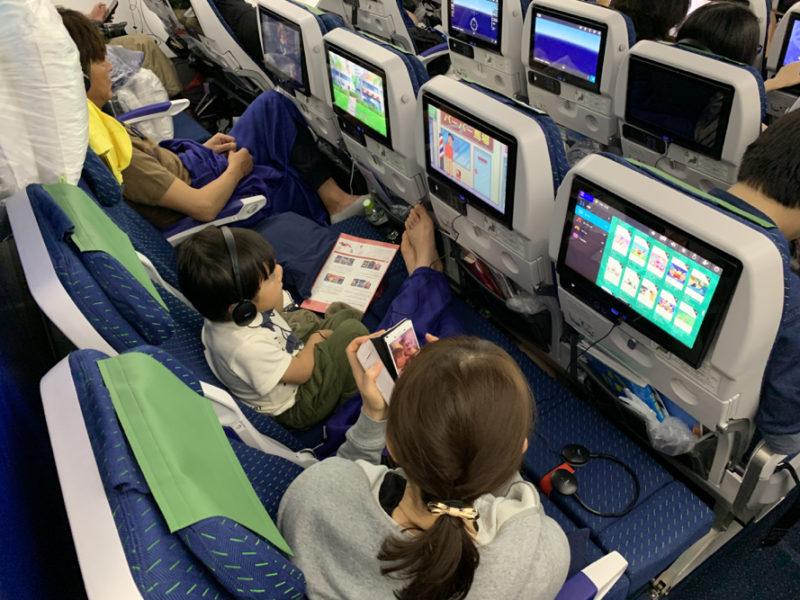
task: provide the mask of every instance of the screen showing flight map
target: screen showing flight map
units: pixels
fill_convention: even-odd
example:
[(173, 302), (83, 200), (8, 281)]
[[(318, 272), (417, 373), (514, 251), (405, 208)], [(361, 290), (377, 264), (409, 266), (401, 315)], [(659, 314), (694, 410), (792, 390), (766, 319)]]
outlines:
[(498, 47), (500, 40), (500, 15), (501, 5), (498, 0), (452, 0), (450, 4), (449, 25), (450, 34), (458, 38), (474, 41), (482, 42), (492, 47)]

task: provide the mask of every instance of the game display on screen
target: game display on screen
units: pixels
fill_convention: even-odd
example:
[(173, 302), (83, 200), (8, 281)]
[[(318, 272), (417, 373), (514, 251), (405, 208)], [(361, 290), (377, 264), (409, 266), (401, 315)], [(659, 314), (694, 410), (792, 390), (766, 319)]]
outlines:
[[(710, 336), (708, 327), (702, 344), (695, 345), (707, 318), (712, 330), (730, 296), (741, 268), (740, 263), (646, 213), (641, 218), (653, 222), (649, 226), (630, 214), (640, 210), (576, 177), (573, 186), (568, 219), (565, 228), (559, 260), (559, 272), (563, 273), (562, 265), (580, 276), (589, 287), (604, 292), (633, 310), (635, 319), (627, 318), (632, 324), (666, 347), (671, 343), (676, 354), (693, 357), (699, 361), (707, 348)], [(603, 304), (603, 293), (593, 297), (595, 304)], [(656, 336), (658, 331), (666, 333), (666, 344)], [(607, 307), (613, 315), (619, 314), (610, 301)], [(567, 273), (570, 281), (575, 279)]]
[(673, 69), (637, 56), (631, 56), (629, 62), (628, 86), (626, 100), (625, 121), (670, 141), (674, 141), (691, 150), (695, 150), (718, 160), (721, 156), (729, 121), (734, 92), (733, 86), (711, 80), (691, 73)]
[(800, 19), (795, 13), (792, 18), (787, 29), (785, 44), (785, 49), (783, 56), (782, 66), (795, 62), (800, 61)]
[(263, 51), (265, 64), (272, 71), (277, 73), (301, 89), (306, 87), (303, 65), (303, 49), (301, 31), (297, 25), (281, 19), (261, 8), (260, 13)]
[(509, 146), (489, 134), (457, 117), (445, 110), (428, 102), (427, 109), (429, 166), (435, 171), (468, 192), (474, 197), (501, 215), (507, 215), (507, 182), (509, 158)]
[(603, 30), (574, 22), (552, 15), (537, 11), (535, 17), (531, 50), (531, 66), (539, 65), (549, 68), (551, 74), (557, 77), (559, 73), (569, 75), (592, 84), (597, 83), (599, 63), (602, 51)]
[(499, 16), (500, 4), (498, 0), (451, 0), (450, 5), (450, 17), (449, 26), (451, 30), (451, 34), (455, 33), (484, 42), (494, 46), (499, 45)]
[(328, 48), (328, 60), (330, 72), (334, 106), (353, 117), (383, 137), (388, 137), (388, 121), (386, 112), (385, 83), (383, 76), (357, 63), (334, 50)]

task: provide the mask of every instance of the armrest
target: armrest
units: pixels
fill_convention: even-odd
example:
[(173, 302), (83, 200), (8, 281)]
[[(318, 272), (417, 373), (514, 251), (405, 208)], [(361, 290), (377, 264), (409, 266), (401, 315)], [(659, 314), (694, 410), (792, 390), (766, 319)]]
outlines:
[(557, 595), (555, 600), (601, 600), (608, 592), (622, 575), (629, 564), (618, 552), (613, 551), (589, 565), (568, 579)]
[(448, 54), (449, 50), (448, 43), (446, 41), (431, 47), (417, 56), (426, 68), (428, 64), (434, 60), (440, 57)]
[(264, 195), (259, 195), (238, 199), (230, 200), (220, 212), (215, 220), (208, 222), (203, 222), (187, 217), (161, 231), (163, 235), (171, 245), (175, 246), (185, 239), (193, 235), (209, 225), (223, 225), (244, 220), (252, 216), (266, 206), (267, 201)]
[(117, 120), (126, 124), (133, 124), (155, 118), (166, 116), (174, 116), (189, 107), (189, 99), (179, 99), (166, 102), (159, 103), (141, 107), (117, 116)]
[(258, 449), (268, 454), (279, 456), (305, 468), (319, 461), (311, 451), (304, 450), (299, 452), (294, 451), (277, 441), (258, 432), (244, 415), (234, 399), (225, 391), (214, 386), (201, 382), (203, 394), (212, 404), (222, 426), (231, 428), (245, 444)]
[[(752, 511), (758, 512), (762, 507), (770, 506), (778, 502), (794, 488), (794, 482), (788, 472), (776, 471), (779, 464), (788, 458), (785, 454), (775, 453), (765, 441), (761, 440), (753, 450), (744, 472), (738, 492), (733, 502), (734, 513), (738, 515), (748, 514)], [(800, 454), (796, 454), (788, 460), (796, 469), (800, 469)]]

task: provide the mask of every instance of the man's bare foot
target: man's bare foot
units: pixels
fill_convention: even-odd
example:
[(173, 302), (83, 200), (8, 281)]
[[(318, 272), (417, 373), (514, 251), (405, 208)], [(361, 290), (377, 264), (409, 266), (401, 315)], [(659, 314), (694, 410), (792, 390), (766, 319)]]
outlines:
[(408, 271), (408, 274), (411, 275), (416, 267), (417, 260), (416, 253), (413, 246), (409, 240), (407, 231), (404, 231), (401, 239), (400, 250)]
[(442, 265), (437, 252), (434, 236), (434, 223), (425, 208), (421, 205), (416, 205), (412, 209), (405, 223), (406, 229), (404, 237), (413, 250), (414, 256), (413, 267), (403, 253), (410, 275), (417, 267), (429, 267), (441, 271)]

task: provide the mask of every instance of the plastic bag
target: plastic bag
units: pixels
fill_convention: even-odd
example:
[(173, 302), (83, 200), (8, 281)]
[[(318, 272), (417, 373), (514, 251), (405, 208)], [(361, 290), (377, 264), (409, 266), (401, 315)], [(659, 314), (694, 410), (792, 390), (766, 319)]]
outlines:
[(521, 291), (509, 297), (506, 301), (506, 306), (513, 311), (528, 314), (536, 314), (543, 311), (547, 308), (540, 298), (523, 291)]
[[(165, 102), (169, 100), (167, 93), (162, 83), (152, 71), (142, 68), (129, 79), (126, 84), (117, 90), (116, 97), (123, 109), (127, 111), (157, 103)], [(146, 135), (157, 141), (173, 138), (174, 134), (172, 117), (166, 116), (136, 123), (136, 128)]]
[(106, 46), (106, 56), (112, 66), (111, 76), (112, 84), (112, 89), (115, 93), (122, 86), (141, 69), (144, 58), (144, 53), (139, 51), (129, 50), (121, 46), (113, 45), (110, 44)]
[(676, 456), (691, 451), (699, 440), (684, 422), (677, 417), (667, 416), (660, 421), (655, 412), (641, 399), (626, 388), (623, 395), (618, 396), (619, 400), (645, 421), (648, 437), (653, 447), (657, 450), (669, 456)]
[(3, 0), (0, 4), (0, 113), (2, 120), (0, 131), (0, 199), (6, 198), (31, 183), (57, 183), (61, 178), (72, 184), (78, 183), (88, 144), (88, 114), (86, 94), (77, 50), (50, 0)]

